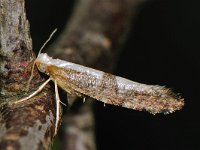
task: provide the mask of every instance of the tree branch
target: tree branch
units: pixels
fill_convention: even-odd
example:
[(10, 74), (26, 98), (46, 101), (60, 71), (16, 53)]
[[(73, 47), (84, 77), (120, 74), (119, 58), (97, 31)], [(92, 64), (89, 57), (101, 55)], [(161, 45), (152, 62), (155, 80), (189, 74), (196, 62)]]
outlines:
[(34, 58), (32, 52), (32, 43), (31, 38), (29, 34), (29, 24), (26, 18), (25, 10), (24, 5), (24, 0), (0, 0), (0, 83), (0, 105), (1, 109), (0, 120), (0, 145), (1, 149), (18, 149), (25, 150), (29, 149), (33, 150), (44, 149), (49, 149), (51, 145), (54, 133), (54, 124), (55, 120), (54, 113), (55, 112), (54, 105), (54, 98), (52, 93), (49, 87), (45, 88), (41, 93), (27, 101), (14, 105), (13, 102), (18, 100), (36, 89), (43, 81), (35, 69), (34, 78), (31, 83), (29, 90), (27, 92), (27, 83), (31, 73), (31, 69), (33, 62)]

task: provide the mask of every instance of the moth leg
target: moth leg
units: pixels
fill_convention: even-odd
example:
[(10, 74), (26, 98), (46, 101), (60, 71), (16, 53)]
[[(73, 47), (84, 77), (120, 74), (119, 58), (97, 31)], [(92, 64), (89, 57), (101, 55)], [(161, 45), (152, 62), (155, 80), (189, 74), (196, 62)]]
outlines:
[(61, 117), (61, 111), (60, 102), (61, 102), (58, 91), (57, 81), (55, 79), (54, 81), (55, 85), (55, 89), (56, 103), (56, 119), (55, 128), (54, 137), (56, 135), (58, 131), (59, 121)]
[(42, 91), (42, 90), (49, 82), (50, 80), (51, 82), (52, 78), (50, 78), (44, 82), (37, 90), (28, 96), (19, 100), (13, 103), (15, 104), (20, 103), (29, 99), (33, 97), (37, 94)]
[(34, 75), (32, 74), (34, 74), (34, 70), (36, 62), (35, 60), (34, 62), (31, 69), (31, 74), (27, 84), (27, 87), (26, 88), (28, 92), (30, 86), (31, 80), (32, 80)]
[(83, 103), (85, 103), (86, 99), (86, 97), (83, 97)]

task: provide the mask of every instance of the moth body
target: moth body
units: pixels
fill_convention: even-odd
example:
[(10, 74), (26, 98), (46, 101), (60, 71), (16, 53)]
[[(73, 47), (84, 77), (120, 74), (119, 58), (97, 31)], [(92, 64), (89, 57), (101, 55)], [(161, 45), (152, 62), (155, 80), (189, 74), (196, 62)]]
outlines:
[(41, 53), (36, 60), (36, 64), (38, 68), (41, 72), (45, 73), (51, 77), (52, 79), (57, 81), (58, 86), (69, 93), (84, 97), (86, 95), (108, 104), (116, 105), (137, 110), (145, 110), (150, 112), (154, 114), (163, 112), (166, 113), (170, 113), (174, 111), (182, 108), (183, 104), (183, 100), (178, 97), (169, 90), (164, 87), (155, 85), (148, 85), (139, 83), (120, 77), (116, 76), (97, 70), (87, 67), (69, 62), (58, 59), (54, 59), (50, 57), (45, 53)]
[(56, 111), (55, 130), (54, 134), (56, 135), (58, 130), (59, 122), (61, 115), (60, 100), (57, 86), (61, 87), (64, 90), (71, 94), (75, 94), (82, 97), (85, 102), (85, 96), (89, 96), (103, 102), (105, 107), (105, 104), (111, 104), (133, 109), (138, 110), (145, 110), (153, 114), (160, 113), (162, 112), (166, 114), (171, 113), (177, 110), (181, 109), (184, 104), (184, 100), (177, 96), (172, 92), (164, 87), (155, 85), (148, 85), (135, 82), (130, 80), (97, 70), (87, 67), (58, 59), (54, 59), (50, 57), (45, 53), (40, 53), (41, 51), (51, 38), (56, 31), (54, 30), (47, 41), (43, 45), (40, 50), (37, 58), (34, 63), (28, 83), (28, 89), (33, 76), (33, 74), (35, 63), (40, 71), (50, 76), (50, 78), (43, 83), (38, 89), (28, 96), (19, 100), (13, 103), (19, 103), (27, 100), (33, 97), (39, 93), (51, 80), (54, 81), (55, 85)]

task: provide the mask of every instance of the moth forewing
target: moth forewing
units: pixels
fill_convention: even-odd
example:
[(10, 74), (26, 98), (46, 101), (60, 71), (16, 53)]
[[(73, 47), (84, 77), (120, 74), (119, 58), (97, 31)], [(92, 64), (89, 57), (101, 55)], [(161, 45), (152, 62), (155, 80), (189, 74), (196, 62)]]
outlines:
[(93, 69), (76, 64), (61, 60), (57, 59), (53, 59), (46, 54), (41, 53), (38, 57), (36, 63), (39, 70), (47, 74), (52, 78), (57, 81), (58, 86), (59, 86), (67, 92), (77, 94), (78, 96), (82, 96), (86, 95), (108, 104), (111, 104), (133, 109), (138, 110), (145, 110), (150, 112), (154, 114), (163, 112), (168, 113), (181, 109), (184, 104), (183, 100), (164, 87), (159, 86), (142, 84), (128, 80), (124, 78), (116, 76)]

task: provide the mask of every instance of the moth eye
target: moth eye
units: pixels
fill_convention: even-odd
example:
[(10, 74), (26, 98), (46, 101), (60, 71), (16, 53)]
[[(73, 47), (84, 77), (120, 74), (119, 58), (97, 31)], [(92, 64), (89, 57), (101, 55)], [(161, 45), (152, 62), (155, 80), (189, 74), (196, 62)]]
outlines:
[(46, 69), (46, 66), (44, 64), (40, 64), (39, 66), (39, 70), (44, 73), (45, 73)]

